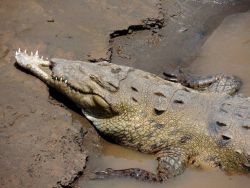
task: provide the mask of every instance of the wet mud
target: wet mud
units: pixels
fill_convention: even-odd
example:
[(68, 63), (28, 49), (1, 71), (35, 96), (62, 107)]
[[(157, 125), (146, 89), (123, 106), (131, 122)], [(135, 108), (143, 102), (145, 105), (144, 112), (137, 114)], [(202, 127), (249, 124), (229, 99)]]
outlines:
[[(238, 14), (229, 18), (227, 16), (249, 10), (250, 6), (250, 1), (212, 1), (208, 0), (198, 1), (189, 0), (185, 1), (142, 0), (134, 1), (107, 0), (101, 1), (92, 0), (83, 1), (79, 0), (73, 1), (42, 1), (34, 0), (14, 1), (1, 0), (0, 11), (0, 151), (0, 187), (112, 187), (165, 187), (166, 184), (157, 185), (144, 183), (126, 179), (121, 179), (102, 181), (88, 181), (88, 173), (110, 167), (117, 168), (140, 167), (151, 171), (155, 171), (156, 164), (153, 157), (130, 150), (110, 143), (100, 138), (95, 130), (74, 105), (58, 93), (50, 89), (39, 80), (28, 74), (23, 73), (14, 66), (14, 51), (19, 47), (29, 51), (38, 49), (41, 54), (48, 57), (57, 57), (92, 61), (107, 60), (114, 63), (128, 65), (161, 75), (164, 70), (174, 71), (177, 67), (183, 67), (194, 73), (201, 74), (213, 73), (220, 70), (205, 67), (221, 67), (220, 72), (233, 73), (243, 78), (244, 85), (243, 92), (249, 95), (248, 83), (246, 70), (249, 58), (246, 53), (248, 46), (249, 30), (244, 33), (244, 55), (237, 53), (236, 61), (241, 57), (245, 60), (237, 64), (229, 64), (240, 69), (224, 69), (228, 64), (223, 64), (227, 59), (216, 64), (221, 59), (216, 57), (215, 50), (210, 57), (206, 57), (207, 51), (221, 48), (226, 49), (228, 45), (213, 44), (213, 38), (217, 40), (222, 37), (215, 36), (216, 28), (225, 18), (228, 23), (238, 18)], [(167, 185), (171, 187), (209, 187), (213, 186), (226, 187), (247, 187), (249, 183), (249, 178), (242, 176), (227, 176), (220, 171), (210, 172), (201, 172), (190, 169), (181, 176), (169, 181)], [(230, 50), (240, 52), (240, 44), (232, 40)]]

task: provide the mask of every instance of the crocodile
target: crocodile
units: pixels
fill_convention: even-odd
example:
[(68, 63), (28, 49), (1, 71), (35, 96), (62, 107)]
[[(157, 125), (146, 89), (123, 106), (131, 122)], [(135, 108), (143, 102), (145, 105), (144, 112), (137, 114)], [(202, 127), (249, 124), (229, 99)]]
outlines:
[(129, 177), (143, 181), (162, 182), (183, 173), (186, 168), (191, 166), (202, 169), (213, 168), (219, 168), (230, 174), (249, 174), (250, 170), (250, 98), (237, 93), (241, 83), (237, 77), (220, 74), (204, 78), (197, 78), (181, 73), (177, 74), (165, 73), (166, 79), (144, 71), (130, 67), (113, 64), (105, 61), (94, 63), (54, 58), (45, 60), (36, 53), (27, 54), (19, 49), (15, 55), (16, 63), (21, 69), (34, 75), (51, 87), (62, 93), (77, 105), (85, 116), (102, 136), (115, 143), (146, 153), (153, 154), (158, 162), (157, 173), (153, 173), (139, 168), (115, 169), (109, 168), (105, 170), (95, 172), (92, 178), (97, 179), (116, 177)]

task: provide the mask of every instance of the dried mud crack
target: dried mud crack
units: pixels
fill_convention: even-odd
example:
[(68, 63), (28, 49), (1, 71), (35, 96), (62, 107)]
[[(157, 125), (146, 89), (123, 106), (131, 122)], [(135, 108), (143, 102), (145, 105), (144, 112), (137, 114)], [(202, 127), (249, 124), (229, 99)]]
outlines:
[(123, 36), (130, 35), (136, 32), (146, 30), (152, 31), (154, 33), (158, 33), (158, 31), (164, 27), (165, 21), (165, 16), (162, 5), (162, 0), (158, 0), (155, 6), (157, 8), (158, 12), (156, 17), (151, 17), (145, 18), (140, 22), (142, 23), (134, 25), (130, 25), (127, 27), (128, 28), (115, 30), (109, 34), (109, 46), (108, 50), (106, 54), (108, 54), (107, 58), (99, 58), (97, 59), (95, 58), (87, 59), (91, 62), (95, 62), (106, 61), (110, 62), (112, 61), (113, 47), (113, 42), (115, 38)]
[(115, 39), (113, 38), (119, 37), (125, 35), (132, 34), (134, 32), (143, 30), (160, 29), (162, 28), (164, 23), (164, 19), (147, 18), (147, 19), (142, 22), (144, 24), (138, 25), (132, 25), (127, 28), (128, 29), (121, 30), (117, 30), (111, 33), (110, 36), (110, 40)]
[(164, 22), (165, 22), (164, 16), (161, 17), (163, 18), (148, 18), (143, 21), (142, 24), (138, 25), (132, 25), (130, 26), (126, 29), (120, 30), (116, 30), (110, 34), (110, 36), (109, 45), (111, 46), (108, 51), (109, 57), (108, 59), (97, 59), (99, 60), (93, 59), (89, 61), (93, 62), (96, 62), (104, 60), (111, 62), (112, 61), (113, 47), (112, 48), (113, 44), (115, 38), (127, 35), (133, 34), (133, 33), (138, 31), (149, 30), (155, 33), (156, 33), (164, 26)]

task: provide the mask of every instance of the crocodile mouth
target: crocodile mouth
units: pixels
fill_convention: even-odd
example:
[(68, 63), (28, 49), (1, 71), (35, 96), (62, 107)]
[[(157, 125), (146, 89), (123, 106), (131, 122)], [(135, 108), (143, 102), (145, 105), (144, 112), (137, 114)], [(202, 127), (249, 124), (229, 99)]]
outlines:
[(95, 109), (98, 108), (102, 109), (106, 109), (109, 115), (114, 113), (109, 102), (105, 99), (99, 94), (94, 92), (93, 88), (86, 86), (82, 86), (79, 88), (75, 85), (71, 83), (68, 79), (55, 73), (54, 68), (58, 65), (47, 58), (44, 59), (42, 55), (40, 58), (37, 50), (35, 53), (31, 52), (29, 56), (25, 50), (22, 52), (19, 48), (15, 55), (17, 65), (28, 72), (34, 75), (50, 86), (55, 88), (66, 95), (72, 100), (78, 103), (82, 103), (86, 105)]
[(31, 73), (39, 78), (43, 81), (47, 83), (52, 81), (55, 85), (63, 87), (67, 87), (74, 92), (84, 94), (96, 94), (89, 88), (87, 88), (84, 92), (83, 89), (77, 87), (72, 84), (66, 79), (62, 76), (56, 75), (53, 69), (56, 65), (56, 64), (52, 62), (47, 58), (43, 58), (43, 56), (40, 57), (38, 51), (34, 52), (36, 53), (30, 52), (30, 56), (26, 50), (22, 51), (21, 52), (20, 47), (16, 53), (15, 52), (16, 63), (19, 67)]

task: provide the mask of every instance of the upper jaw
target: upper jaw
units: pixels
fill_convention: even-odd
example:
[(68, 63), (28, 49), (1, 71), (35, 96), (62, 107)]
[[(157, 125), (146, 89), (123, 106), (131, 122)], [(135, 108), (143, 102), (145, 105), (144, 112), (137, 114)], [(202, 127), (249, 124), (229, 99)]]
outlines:
[(31, 65), (37, 66), (39, 65), (46, 66), (50, 66), (51, 64), (49, 60), (48, 61), (48, 57), (45, 61), (43, 57), (44, 56), (39, 57), (38, 49), (34, 54), (31, 50), (30, 55), (27, 54), (26, 50), (23, 51), (23, 53), (19, 47), (18, 51), (15, 52), (15, 57), (18, 64), (23, 67)]
[[(38, 51), (34, 52), (36, 53), (30, 52), (30, 55), (27, 54), (26, 50), (23, 51), (19, 48), (15, 53), (16, 64), (32, 73), (39, 78), (44, 81), (48, 83), (48, 81), (52, 81), (54, 84), (69, 87), (74, 91), (82, 93), (91, 93), (90, 88), (85, 88), (86, 91), (84, 91), (80, 88), (74, 86), (74, 84), (70, 83), (68, 79), (67, 79), (61, 75), (60, 76), (55, 74), (55, 72), (53, 72), (53, 67), (57, 65), (56, 64), (52, 62), (49, 61), (47, 57), (46, 61), (43, 57), (44, 56), (39, 57), (39, 55)], [(51, 71), (50, 73), (45, 72), (41, 67), (50, 67)]]
[(41, 79), (44, 80), (49, 79), (50, 77), (50, 75), (41, 69), (39, 66), (50, 66), (51, 64), (48, 60), (44, 60), (42, 55), (40, 58), (37, 50), (35, 53), (31, 52), (29, 56), (25, 50), (22, 52), (19, 47), (18, 51), (15, 52), (15, 57), (17, 65), (18, 65), (23, 68), (31, 72)]

